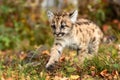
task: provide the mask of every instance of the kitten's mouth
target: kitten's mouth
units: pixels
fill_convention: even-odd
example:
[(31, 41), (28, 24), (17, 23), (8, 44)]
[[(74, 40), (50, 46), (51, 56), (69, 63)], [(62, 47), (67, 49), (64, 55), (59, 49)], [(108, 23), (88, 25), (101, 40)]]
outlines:
[(61, 37), (64, 36), (65, 33), (61, 33), (55, 34), (57, 33), (53, 34), (57, 37)]

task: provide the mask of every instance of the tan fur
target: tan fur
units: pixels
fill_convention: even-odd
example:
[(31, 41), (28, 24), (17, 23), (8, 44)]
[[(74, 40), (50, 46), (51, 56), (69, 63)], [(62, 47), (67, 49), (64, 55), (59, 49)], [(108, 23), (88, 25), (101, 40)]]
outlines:
[[(75, 49), (80, 56), (89, 53), (90, 56), (93, 53), (97, 53), (98, 51), (99, 45), (101, 41), (102, 37), (103, 39), (103, 34), (99, 27), (94, 23), (89, 20), (85, 19), (77, 19), (76, 21), (77, 12), (78, 11), (71, 13), (64, 13), (66, 12), (60, 13), (48, 13), (52, 15), (49, 15), (50, 19), (49, 19), (51, 27), (52, 27), (52, 30), (55, 37), (54, 43), (52, 48), (51, 49), (51, 55), (50, 59), (47, 64), (46, 67), (47, 68), (48, 68), (52, 65), (57, 61), (58, 61), (59, 58), (65, 46), (66, 47), (70, 47)], [(86, 57), (81, 57), (84, 58)], [(72, 19), (74, 20), (71, 20)]]

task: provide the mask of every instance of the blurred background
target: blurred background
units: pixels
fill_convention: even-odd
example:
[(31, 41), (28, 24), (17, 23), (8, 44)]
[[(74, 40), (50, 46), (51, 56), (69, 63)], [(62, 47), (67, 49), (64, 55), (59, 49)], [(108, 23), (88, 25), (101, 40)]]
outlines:
[(112, 35), (116, 37), (119, 41), (120, 39), (120, 0), (0, 0), (0, 50), (4, 51), (7, 50), (24, 50), (31, 49), (38, 46), (43, 45), (51, 46), (53, 42), (53, 38), (47, 17), (46, 12), (48, 10), (52, 10), (54, 11), (59, 10), (72, 11), (76, 9), (80, 10), (79, 11), (79, 17), (81, 17), (89, 19), (93, 21), (98, 24), (103, 31), (106, 36)]

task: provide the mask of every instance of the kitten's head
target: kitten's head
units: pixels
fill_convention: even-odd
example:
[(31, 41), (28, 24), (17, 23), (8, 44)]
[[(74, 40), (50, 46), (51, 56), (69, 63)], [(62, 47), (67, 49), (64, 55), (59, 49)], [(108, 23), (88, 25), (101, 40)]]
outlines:
[(57, 37), (62, 37), (70, 33), (73, 26), (72, 26), (76, 21), (78, 13), (78, 12), (76, 9), (75, 11), (71, 13), (63, 12), (58, 12), (54, 13), (50, 11), (47, 12), (47, 13), (51, 27), (53, 31), (54, 36)]

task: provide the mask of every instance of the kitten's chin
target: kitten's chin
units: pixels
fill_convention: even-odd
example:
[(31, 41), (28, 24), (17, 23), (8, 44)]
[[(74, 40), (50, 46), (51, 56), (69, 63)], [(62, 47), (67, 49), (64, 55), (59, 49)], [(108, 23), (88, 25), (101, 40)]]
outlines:
[(62, 39), (66, 36), (55, 36), (56, 39)]

